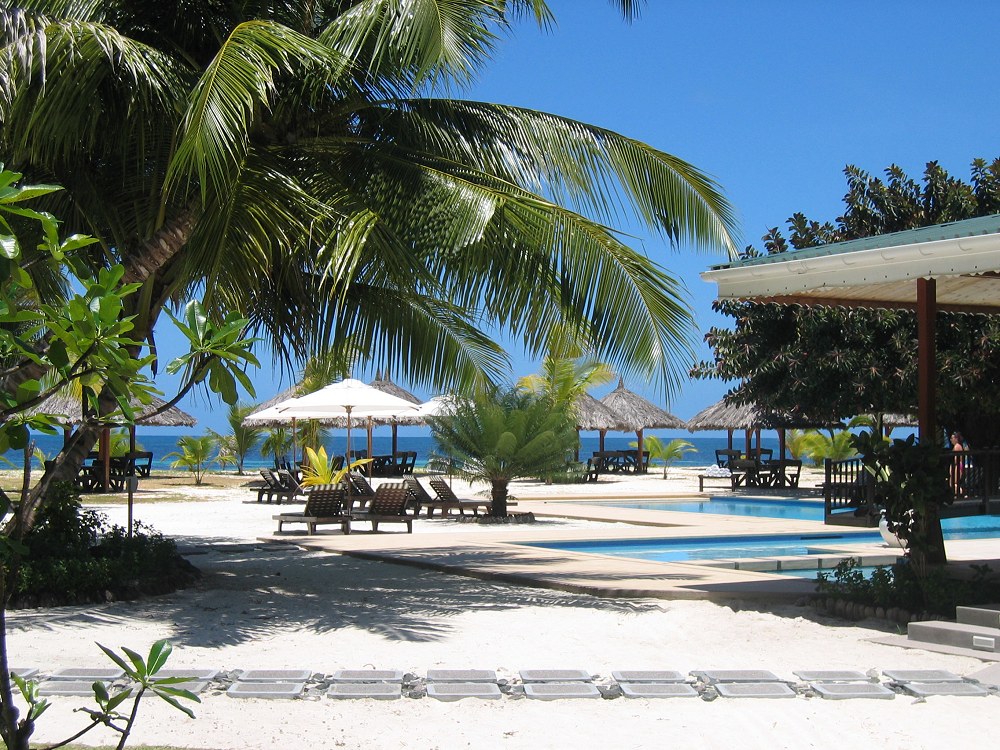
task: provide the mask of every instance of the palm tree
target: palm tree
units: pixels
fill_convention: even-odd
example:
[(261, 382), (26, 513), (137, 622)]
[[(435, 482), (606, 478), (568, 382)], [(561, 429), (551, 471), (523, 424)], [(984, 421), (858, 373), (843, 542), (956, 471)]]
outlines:
[(244, 472), (244, 465), (246, 457), (257, 446), (265, 432), (264, 428), (250, 425), (246, 426), (242, 422), (256, 407), (240, 403), (229, 406), (227, 419), (230, 429), (230, 434), (222, 435), (210, 429), (209, 434), (219, 446), (221, 455), (223, 451), (235, 460), (238, 475), (242, 476)]
[[(547, 25), (553, 17), (543, 0), (423, 0), (293, 0), (280, 4), (26, 0), (0, 10), (0, 154), (11, 167), (67, 188), (44, 199), (46, 209), (101, 240), (73, 260), (98, 267), (117, 260), (126, 268), (125, 281), (143, 285), (123, 314), (135, 317), (134, 338), (147, 341), (163, 308), (200, 293), (212, 317), (238, 311), (288, 366), (319, 350), (360, 351), (439, 390), (483, 384), (501, 377), (507, 357), (484, 331), (498, 329), (522, 339), (530, 353), (544, 352), (561, 324), (621, 372), (660, 377), (669, 389), (684, 378), (694, 326), (678, 281), (661, 266), (629, 247), (608, 226), (627, 212), (671, 241), (734, 251), (732, 211), (710, 178), (681, 159), (616, 133), (549, 114), (489, 103), (433, 98), (435, 91), (460, 89), (486, 65), (498, 39), (522, 16)], [(0, 389), (9, 392), (45, 373), (30, 363), (0, 377)], [(96, 437), (96, 427), (83, 426), (63, 462), (81, 459)], [(614, 0), (626, 17), (633, 17), (640, 3)]]
[(507, 516), (508, 484), (515, 478), (545, 476), (565, 466), (567, 452), (572, 450), (576, 437), (572, 420), (564, 409), (554, 406), (552, 401), (515, 389), (504, 392), (488, 392), (457, 403), (451, 415), (431, 419), (430, 424), (432, 433), (441, 451), (456, 463), (458, 474), (474, 482), (490, 482), (493, 516)]
[[(697, 448), (691, 442), (681, 439), (674, 439), (665, 444), (657, 436), (649, 436), (644, 439), (644, 449), (649, 451), (651, 460), (657, 460), (662, 462), (663, 470), (663, 479), (666, 479), (669, 466), (673, 461), (683, 458), (688, 453), (697, 452)], [(639, 442), (631, 442), (630, 446), (637, 448)]]
[(283, 427), (275, 427), (269, 429), (261, 445), (260, 450), (261, 455), (265, 457), (269, 455), (273, 456), (275, 461), (275, 466), (278, 466), (278, 460), (288, 454), (292, 446), (292, 436), (289, 430)]
[(179, 450), (165, 455), (164, 459), (172, 459), (171, 468), (181, 468), (186, 469), (194, 474), (195, 484), (199, 486), (203, 483), (204, 475), (211, 460), (211, 453), (216, 444), (210, 436), (183, 436), (176, 441)]
[(522, 377), (516, 385), (521, 388), (538, 396), (548, 398), (554, 403), (568, 409), (572, 412), (578, 399), (592, 388), (606, 384), (614, 380), (614, 372), (610, 366), (593, 357), (582, 357), (574, 350), (571, 354), (550, 354), (543, 359), (541, 373)]

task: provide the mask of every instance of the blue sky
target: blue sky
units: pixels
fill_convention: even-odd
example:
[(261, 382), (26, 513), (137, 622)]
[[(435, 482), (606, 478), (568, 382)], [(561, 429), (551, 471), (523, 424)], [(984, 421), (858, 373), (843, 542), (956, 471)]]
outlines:
[[(965, 1), (946, 3), (919, 0), (815, 2), (718, 0), (714, 2), (652, 0), (637, 22), (626, 25), (605, 0), (550, 0), (558, 25), (545, 33), (526, 20), (499, 46), (494, 62), (463, 97), (539, 109), (609, 128), (687, 160), (715, 177), (738, 213), (742, 229), (741, 245), (758, 243), (764, 232), (799, 211), (816, 220), (835, 220), (846, 188), (841, 169), (849, 163), (876, 174), (893, 162), (918, 179), (927, 161), (936, 160), (955, 176), (968, 180), (971, 159), (1000, 157), (1000, 67), (996, 63), (996, 29), (1000, 27), (1000, 4)], [(686, 282), (700, 333), (725, 320), (711, 313), (715, 287), (700, 280), (698, 273), (724, 258), (687, 247), (674, 252), (661, 240), (623, 221), (621, 228), (637, 236), (636, 244)], [(692, 382), (666, 407), (684, 419), (722, 397), (728, 386), (717, 382)], [(200, 419), (197, 430), (223, 429), (225, 408), (190, 397), (180, 405)], [(255, 378), (258, 400), (265, 400), (287, 385), (267, 366)], [(515, 377), (536, 370), (535, 364), (511, 347)], [(626, 385), (663, 405), (662, 392), (651, 384), (627, 381)], [(699, 356), (708, 358), (710, 350), (699, 344)], [(164, 378), (157, 381), (165, 392), (171, 384)]]

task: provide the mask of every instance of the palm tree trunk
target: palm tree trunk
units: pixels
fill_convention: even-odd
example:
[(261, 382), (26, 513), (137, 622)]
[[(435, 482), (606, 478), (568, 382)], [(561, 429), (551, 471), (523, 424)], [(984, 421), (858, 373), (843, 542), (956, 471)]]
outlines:
[(492, 502), (491, 515), (495, 517), (506, 517), (508, 513), (507, 509), (508, 489), (509, 480), (505, 479), (493, 479), (491, 482), (491, 494)]

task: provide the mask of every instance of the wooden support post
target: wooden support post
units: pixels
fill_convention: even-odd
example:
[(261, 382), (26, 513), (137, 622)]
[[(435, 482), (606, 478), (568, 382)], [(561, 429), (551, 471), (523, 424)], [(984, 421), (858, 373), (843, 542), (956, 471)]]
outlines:
[(918, 364), (917, 372), (919, 438), (921, 443), (937, 442), (935, 421), (936, 413), (935, 383), (936, 363), (936, 337), (935, 330), (936, 308), (936, 281), (932, 278), (919, 278), (917, 282)]

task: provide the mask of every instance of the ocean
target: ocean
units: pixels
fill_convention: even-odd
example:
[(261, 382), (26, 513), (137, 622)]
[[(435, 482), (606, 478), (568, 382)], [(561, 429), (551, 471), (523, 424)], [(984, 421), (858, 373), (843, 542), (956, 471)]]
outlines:
[[(659, 433), (658, 437), (666, 443), (677, 436), (690, 442), (697, 450), (676, 461), (673, 465), (694, 467), (705, 466), (715, 462), (715, 450), (727, 447), (726, 437), (703, 437), (675, 431)], [(184, 434), (195, 434), (169, 431), (151, 431), (136, 438), (140, 449), (153, 452), (153, 469), (165, 470), (170, 468), (170, 459), (165, 459), (166, 455), (177, 450), (177, 440)], [(426, 466), (429, 457), (439, 451), (428, 430), (425, 434), (399, 434), (397, 445), (399, 451), (417, 451), (417, 467)], [(61, 449), (63, 437), (39, 434), (34, 437), (37, 447), (50, 459)], [(373, 436), (373, 452), (377, 455), (391, 453), (391, 436), (386, 428), (382, 428)], [(605, 450), (627, 450), (636, 439), (634, 435), (607, 435), (605, 442)], [(271, 456), (264, 458), (256, 449), (245, 459), (244, 470), (253, 470), (274, 465)], [(585, 433), (581, 438), (580, 456), (583, 461), (599, 448), (598, 435)], [(329, 455), (344, 453), (346, 436), (341, 431), (324, 443)], [(351, 433), (354, 450), (367, 450), (367, 438), (364, 430), (356, 430)], [(771, 448), (777, 454), (778, 442), (776, 437), (761, 436), (761, 448)], [(17, 467), (21, 462), (21, 453), (11, 451), (5, 457)], [(734, 445), (739, 448), (744, 445), (742, 432), (734, 436)]]

